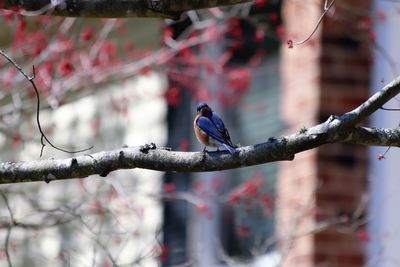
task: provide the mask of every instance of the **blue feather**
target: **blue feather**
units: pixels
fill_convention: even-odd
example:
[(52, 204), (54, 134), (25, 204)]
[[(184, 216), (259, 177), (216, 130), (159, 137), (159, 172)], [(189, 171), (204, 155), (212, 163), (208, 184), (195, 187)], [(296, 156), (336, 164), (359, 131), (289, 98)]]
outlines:
[(202, 116), (197, 120), (197, 124), (201, 130), (207, 134), (212, 138), (217, 141), (222, 145), (232, 154), (236, 153), (236, 149), (234, 148), (232, 143), (228, 132), (224, 125), (223, 121), (222, 120), (219, 116), (212, 112), (211, 116)]
[(210, 120), (214, 123), (217, 129), (222, 132), (226, 130), (225, 126), (221, 118), (220, 118), (214, 111), (210, 117)]
[(235, 148), (227, 144), (223, 143), (222, 144), (231, 154), (235, 154), (237, 151)]

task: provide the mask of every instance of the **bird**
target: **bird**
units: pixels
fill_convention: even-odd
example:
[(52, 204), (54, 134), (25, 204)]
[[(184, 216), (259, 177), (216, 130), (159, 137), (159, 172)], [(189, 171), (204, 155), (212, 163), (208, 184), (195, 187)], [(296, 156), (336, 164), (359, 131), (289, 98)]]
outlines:
[(194, 131), (196, 136), (200, 143), (205, 145), (203, 152), (206, 152), (206, 147), (209, 146), (217, 147), (217, 149), (222, 145), (232, 154), (238, 153), (237, 151), (232, 143), (229, 133), (224, 124), (221, 118), (204, 102), (197, 103), (197, 115), (194, 120)]

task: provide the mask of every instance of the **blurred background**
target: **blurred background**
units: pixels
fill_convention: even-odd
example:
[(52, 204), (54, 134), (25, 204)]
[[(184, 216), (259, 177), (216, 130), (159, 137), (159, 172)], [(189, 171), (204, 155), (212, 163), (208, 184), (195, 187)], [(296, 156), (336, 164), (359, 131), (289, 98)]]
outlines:
[[(224, 120), (234, 144), (245, 146), (264, 142), (272, 138), (296, 132), (324, 121), (332, 114), (341, 114), (353, 109), (397, 75), (399, 37), (396, 31), (399, 18), (400, 2), (380, 0), (336, 1), (326, 13), (321, 24), (316, 24), (324, 11), (324, 0), (258, 0), (245, 4), (187, 12), (178, 21), (154, 19), (90, 19), (43, 16), (25, 16), (6, 10), (0, 10), (0, 46), (30, 74), (35, 65), (35, 80), (41, 96), (40, 121), (45, 132), (53, 143), (63, 148), (78, 150), (93, 145), (90, 153), (153, 143), (181, 151), (199, 151), (203, 149), (194, 136), (193, 121), (198, 101), (207, 102)], [(346, 144), (332, 144), (296, 155), (295, 161), (268, 164), (226, 171), (202, 173), (165, 173), (143, 170), (116, 171), (107, 176), (51, 182), (0, 185), (0, 266), (328, 266), (396, 266), (400, 259), (398, 253), (398, 184), (395, 165), (399, 156), (396, 149), (370, 148)], [(41, 147), (36, 118), (36, 98), (30, 84), (4, 59), (0, 64), (0, 131), (1, 161), (27, 161), (39, 159)], [(398, 127), (397, 112), (378, 111), (366, 124), (378, 127)], [(44, 149), (43, 158), (66, 158), (72, 156), (53, 149), (48, 144)], [(398, 99), (389, 102), (391, 109), (399, 106)]]

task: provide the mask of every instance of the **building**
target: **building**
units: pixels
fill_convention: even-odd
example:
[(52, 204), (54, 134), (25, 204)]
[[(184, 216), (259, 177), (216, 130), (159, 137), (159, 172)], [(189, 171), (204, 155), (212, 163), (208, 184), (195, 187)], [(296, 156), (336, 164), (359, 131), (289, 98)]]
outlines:
[[(202, 181), (213, 194), (212, 210), (217, 218), (207, 219), (193, 212), (186, 215), (190, 218), (183, 238), (191, 250), (181, 257), (194, 260), (197, 266), (218, 266), (223, 263), (234, 264), (253, 262), (254, 266), (306, 266), (363, 266), (367, 261), (367, 246), (370, 236), (366, 226), (368, 216), (369, 164), (376, 156), (371, 157), (367, 147), (344, 144), (332, 144), (299, 154), (294, 161), (274, 164), (221, 174), (229, 177), (231, 188), (235, 188), (235, 180), (252, 178), (251, 170), (259, 172), (269, 188), (273, 188), (276, 199), (274, 215), (261, 221), (265, 224), (257, 225), (252, 217), (234, 209), (228, 210), (220, 201), (218, 195), (228, 192), (213, 191), (212, 182), (216, 175), (212, 174), (196, 175), (194, 181)], [(309, 41), (292, 48), (290, 43), (283, 42), (282, 46), (276, 50), (276, 57), (268, 50), (268, 55), (255, 73), (250, 89), (240, 103), (224, 113), (214, 98), (210, 100), (228, 120), (234, 129), (230, 135), (248, 144), (249, 139), (256, 143), (280, 134), (292, 133), (324, 121), (331, 115), (342, 114), (353, 109), (366, 100), (370, 94), (373, 60), (371, 42), (374, 17), (370, 15), (373, 9), (371, 1), (353, 1), (349, 3), (335, 3)], [(296, 42), (309, 36), (323, 12), (323, 1), (284, 1), (276, 6), (275, 12), (281, 11), (286, 37)], [(208, 87), (221, 89), (221, 81), (211, 75), (207, 77)], [(217, 58), (227, 46), (223, 44), (218, 48), (210, 48), (211, 57)], [(245, 55), (239, 55), (233, 65), (246, 66)], [(180, 114), (189, 112), (195, 108), (192, 101)], [(165, 266), (181, 263), (171, 253), (172, 262), (167, 262)], [(224, 223), (225, 215), (230, 212), (230, 227)], [(219, 235), (225, 247), (209, 236)], [(255, 236), (264, 238), (257, 248), (254, 244), (256, 240)], [(267, 67), (280, 65), (278, 74)], [(180, 117), (182, 126), (189, 119)], [(267, 9), (263, 16), (268, 17), (271, 11)], [(277, 2), (269, 1), (269, 8)], [(186, 187), (190, 187), (193, 182), (186, 182)], [(272, 221), (270, 231), (266, 230)], [(188, 173), (181, 181), (188, 178)]]

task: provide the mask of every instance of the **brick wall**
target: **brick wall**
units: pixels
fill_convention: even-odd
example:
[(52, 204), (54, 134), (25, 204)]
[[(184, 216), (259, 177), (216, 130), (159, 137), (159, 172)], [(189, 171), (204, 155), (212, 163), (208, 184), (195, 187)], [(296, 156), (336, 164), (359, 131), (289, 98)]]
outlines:
[[(283, 266), (350, 266), (362, 266), (364, 259), (363, 244), (357, 237), (357, 231), (345, 225), (327, 227), (322, 230), (316, 230), (320, 223), (339, 218), (351, 217), (360, 204), (362, 195), (366, 188), (367, 162), (367, 148), (345, 144), (333, 144), (299, 154), (294, 161), (281, 163), (278, 184), (278, 201), (278, 232), (280, 239), (280, 247), (283, 258)], [(333, 16), (327, 16), (310, 43), (290, 49), (282, 46), (282, 112), (288, 133), (297, 131), (304, 126), (310, 126), (323, 121), (332, 114), (341, 114), (354, 108), (368, 97), (370, 61), (370, 48), (368, 44), (368, 32), (360, 27), (363, 13), (354, 13), (354, 10), (369, 10), (370, 0), (352, 0), (345, 3), (337, 1)], [(301, 40), (310, 33), (322, 12), (323, 0), (288, 1), (283, 4), (283, 15), (288, 37), (294, 40)]]

